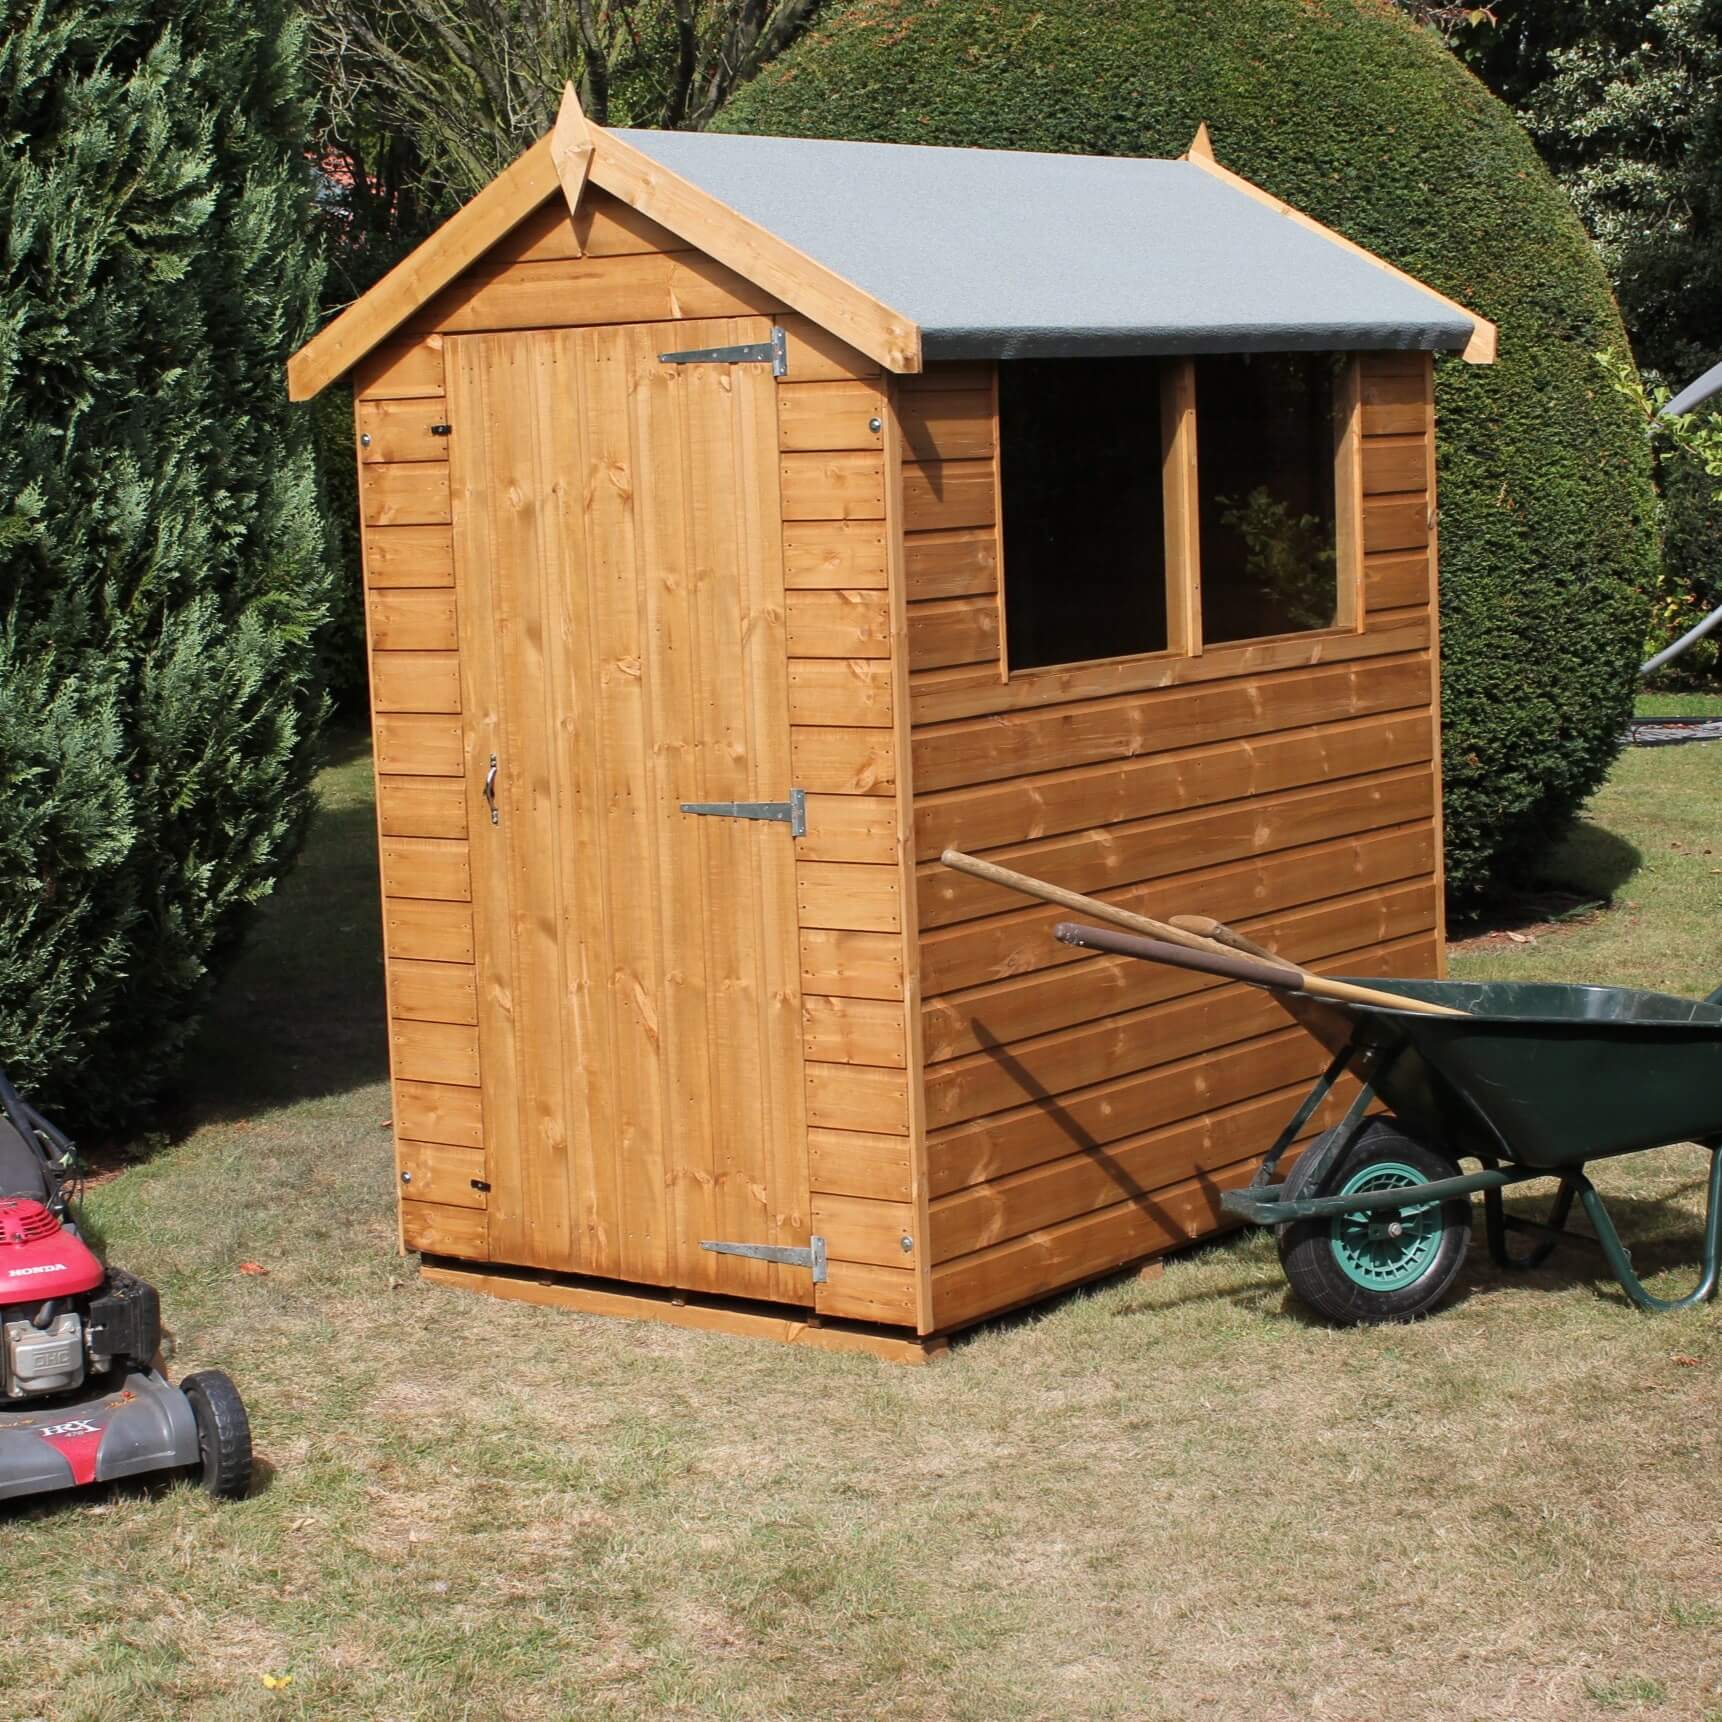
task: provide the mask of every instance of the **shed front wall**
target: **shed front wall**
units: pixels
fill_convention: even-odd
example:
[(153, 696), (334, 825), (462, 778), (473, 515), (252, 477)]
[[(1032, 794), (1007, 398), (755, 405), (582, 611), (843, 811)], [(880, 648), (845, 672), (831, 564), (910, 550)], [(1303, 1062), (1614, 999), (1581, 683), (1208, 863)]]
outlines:
[(951, 845), (1151, 916), (1210, 913), (1317, 970), (1363, 976), (1440, 973), (1442, 940), (1431, 359), (1425, 354), (1365, 354), (1356, 361), (1361, 493), (1351, 500), (1362, 563), (1361, 628), (1003, 677), (1001, 579), (1009, 580), (1009, 544), (1000, 544), (997, 434), (990, 365), (938, 365), (894, 385), (904, 445), (902, 492), (925, 1141), (933, 1324), (950, 1329), (1219, 1228), (1219, 1193), (1245, 1180), (1324, 1055), (1261, 991), (1057, 944), (1050, 931), (1062, 913), (944, 868), (936, 857)]
[[(461, 560), (471, 521), (456, 521), (447, 454), (454, 439), (510, 432), (524, 401), (495, 402), (498, 424), (478, 428), (450, 414), (448, 362), (458, 336), (661, 324), (663, 350), (712, 344), (698, 320), (768, 316), (789, 330), (790, 373), (775, 386), (774, 546), (781, 550), (782, 588), (765, 599), (759, 626), (783, 642), (791, 785), (807, 791), (807, 835), (793, 845), (794, 904), (785, 981), (769, 1007), (792, 1011), (799, 1025), (801, 1091), (775, 1101), (806, 1167), (804, 1212), (777, 1201), (751, 1243), (827, 1239), (829, 1280), (806, 1291), (819, 1313), (931, 1330), (916, 1130), (913, 868), (908, 852), (907, 679), (902, 585), (891, 580), (899, 529), (896, 436), (878, 367), (614, 199), (589, 191), (576, 221), (553, 199), (361, 366), (355, 379), (396, 1137), (403, 1243), (435, 1255), (785, 1296), (784, 1268), (742, 1286), (622, 1248), (595, 1258), (575, 1234), (629, 1232), (621, 1190), (666, 1173), (662, 1140), (698, 1124), (669, 1105), (653, 1144), (623, 1130), (584, 1144), (585, 1169), (572, 1168), (565, 1124), (517, 1129), (522, 1099), (494, 957), (506, 931), (474, 915), (474, 846), (488, 836), (480, 786), (495, 740), (486, 714), (475, 708), (475, 651), (497, 612), (482, 569)], [(637, 435), (600, 449), (566, 449), (572, 495), (600, 485), (633, 530), (652, 452)], [(492, 1215), (498, 1177), (530, 1180), (533, 1156), (550, 1158), (536, 1187), (555, 1191), (572, 1176), (573, 1231), (551, 1214), (529, 1248), (519, 1213)], [(732, 908), (716, 876), (693, 902), (683, 880), (675, 914), (718, 922)], [(690, 579), (708, 575), (699, 520), (689, 518)], [(791, 844), (783, 826), (734, 827), (741, 841)], [(652, 368), (649, 385), (673, 387), (691, 372)], [(646, 769), (616, 793), (656, 794)], [(702, 375), (702, 386), (728, 387), (720, 366)]]

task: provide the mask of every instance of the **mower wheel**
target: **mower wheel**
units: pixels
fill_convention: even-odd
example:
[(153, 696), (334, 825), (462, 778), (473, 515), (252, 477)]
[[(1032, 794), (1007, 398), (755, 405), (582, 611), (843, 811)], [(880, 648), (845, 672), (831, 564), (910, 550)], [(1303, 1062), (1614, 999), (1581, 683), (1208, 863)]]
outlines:
[(220, 1499), (240, 1499), (248, 1490), (252, 1469), (252, 1446), (248, 1417), (236, 1387), (224, 1372), (212, 1369), (187, 1376), (179, 1384), (191, 1406), (198, 1430), (202, 1486)]

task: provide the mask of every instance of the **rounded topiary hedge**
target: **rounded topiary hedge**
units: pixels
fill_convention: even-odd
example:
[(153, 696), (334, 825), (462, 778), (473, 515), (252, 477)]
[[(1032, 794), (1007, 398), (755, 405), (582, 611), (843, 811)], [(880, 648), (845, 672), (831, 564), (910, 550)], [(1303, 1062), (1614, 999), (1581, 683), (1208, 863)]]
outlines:
[(1655, 560), (1653, 497), (1643, 431), (1591, 355), (1627, 344), (1605, 277), (1574, 214), (1514, 118), (1440, 44), (1379, 0), (887, 0), (848, 0), (729, 103), (717, 126), (737, 131), (1115, 154), (1177, 155), (1204, 119), (1224, 163), (1500, 324), (1500, 362), (1489, 369), (1438, 360), (1448, 881), (1455, 900), (1471, 898), (1529, 866), (1604, 775), (1629, 713)]

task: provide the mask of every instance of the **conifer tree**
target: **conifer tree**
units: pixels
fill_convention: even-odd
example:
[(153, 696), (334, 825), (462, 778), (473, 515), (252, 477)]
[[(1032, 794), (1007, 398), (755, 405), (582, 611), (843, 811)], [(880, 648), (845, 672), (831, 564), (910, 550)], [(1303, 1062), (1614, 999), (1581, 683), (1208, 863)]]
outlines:
[(8, 0), (0, 64), (0, 606), (0, 1054), (17, 1083), (78, 1127), (114, 1129), (135, 1121), (162, 1091), (251, 909), (279, 879), (303, 834), (322, 707), (312, 658), (333, 575), (303, 419), (286, 404), (280, 364), (311, 326), (318, 292), (298, 26), (281, 0)]

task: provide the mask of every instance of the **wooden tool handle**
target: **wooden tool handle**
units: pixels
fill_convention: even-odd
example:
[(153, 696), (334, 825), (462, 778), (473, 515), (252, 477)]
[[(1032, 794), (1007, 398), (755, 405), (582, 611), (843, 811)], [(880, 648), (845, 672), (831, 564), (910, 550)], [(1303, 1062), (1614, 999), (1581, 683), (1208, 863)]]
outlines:
[(1428, 1016), (1463, 1017), (1472, 1014), (1463, 1009), (1392, 991), (1371, 987), (1320, 975), (1304, 969), (1302, 990), (1311, 996)]
[[(1421, 1014), (1459, 1016), (1471, 1014), (1460, 1009), (1402, 995), (1313, 975), (1304, 970), (1304, 990), (1312, 994), (1370, 1004), (1394, 1001), (1394, 1007)], [(1250, 956), (1276, 963), (1285, 961), (1273, 952), (1212, 917), (1198, 916), (1175, 916), (1169, 924), (1185, 931), (1202, 936)]]
[[(953, 849), (946, 849), (940, 857), (944, 864), (972, 876), (1150, 937), (1189, 948), (1225, 954), (1226, 948), (1217, 941), (1049, 883)], [(1269, 960), (1292, 974), (1300, 973), (1296, 966), (1272, 956)]]
[[(952, 869), (1141, 934), (1212, 955), (1235, 956), (1236, 947), (1171, 924), (1131, 912), (953, 849), (945, 849), (940, 859)], [(1466, 1011), (1401, 994), (1362, 986), (1317, 975), (1270, 953), (1258, 960), (1279, 971), (1310, 996), (1428, 1015), (1465, 1016)]]

